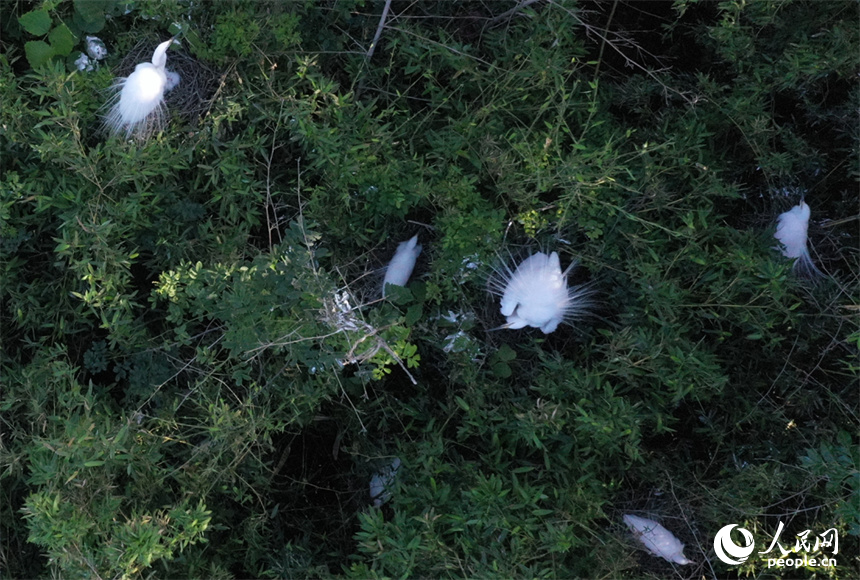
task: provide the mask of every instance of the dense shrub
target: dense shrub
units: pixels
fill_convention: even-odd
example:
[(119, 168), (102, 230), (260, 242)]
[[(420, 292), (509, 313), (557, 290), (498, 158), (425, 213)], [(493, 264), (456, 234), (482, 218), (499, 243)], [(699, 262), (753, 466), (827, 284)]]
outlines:
[[(376, 40), (384, 2), (60, 1), (0, 3), (0, 168), (0, 308), (2, 341), (0, 563), (10, 577), (644, 577), (856, 577), (860, 533), (857, 364), (860, 243), (857, 218), (859, 13), (854, 2), (528, 2), (394, 3)], [(557, 250), (598, 293), (593, 317), (545, 336), (536, 329), (507, 330), (485, 283), (494, 267), (539, 248)], [(168, 128), (147, 141), (107, 138), (100, 128), (101, 106), (125, 51), (178, 34), (181, 42), (167, 54), (200, 84), (194, 107), (174, 96)], [(730, 522), (744, 526), (768, 545), (782, 522), (784, 546), (803, 530), (837, 529), (841, 539), (836, 568), (774, 569), (758, 554), (737, 568), (715, 557), (713, 535)], [(800, 278), (774, 247), (773, 221), (803, 195), (814, 211), (809, 233), (822, 279)], [(694, 565), (674, 568), (644, 552), (621, 524), (622, 513), (646, 514), (679, 535)], [(380, 300), (381, 268), (400, 242), (418, 233), (424, 246), (411, 284)], [(87, 34), (99, 34), (111, 52), (97, 70), (79, 73), (72, 64)], [(403, 461), (384, 507), (372, 508), (367, 483), (396, 456)]]

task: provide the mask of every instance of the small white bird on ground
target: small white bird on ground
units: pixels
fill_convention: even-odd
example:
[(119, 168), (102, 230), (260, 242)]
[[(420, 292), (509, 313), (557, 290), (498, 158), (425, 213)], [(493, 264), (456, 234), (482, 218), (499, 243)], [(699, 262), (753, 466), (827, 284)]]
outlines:
[(636, 538), (640, 540), (649, 552), (668, 561), (682, 565), (693, 563), (683, 555), (684, 545), (670, 532), (664, 527), (655, 521), (649, 519), (627, 514), (623, 516), (623, 520), (631, 530)]
[(418, 244), (418, 236), (417, 234), (407, 241), (399, 244), (394, 256), (386, 268), (386, 273), (384, 279), (382, 293), (384, 298), (386, 294), (385, 287), (389, 284), (400, 286), (405, 286), (410, 277), (417, 259), (422, 250), (422, 246)]
[(133, 135), (144, 138), (162, 125), (164, 117), (164, 93), (177, 85), (179, 81), (179, 75), (165, 70), (167, 59), (166, 51), (175, 39), (171, 38), (156, 47), (150, 63), (139, 63), (129, 77), (118, 79), (113, 88), (118, 91), (109, 102), (109, 110), (104, 119), (105, 126), (113, 134), (124, 134), (127, 139)]
[(799, 205), (793, 207), (788, 211), (779, 215), (777, 219), (777, 228), (774, 236), (782, 245), (781, 251), (784, 256), (795, 259), (794, 270), (807, 275), (821, 274), (812, 261), (808, 249), (807, 240), (808, 224), (811, 212), (809, 206), (802, 200)]
[(539, 251), (523, 261), (513, 272), (507, 264), (490, 279), (489, 286), (491, 292), (501, 296), (501, 314), (507, 317), (507, 323), (500, 328), (519, 329), (527, 326), (540, 328), (543, 333), (548, 334), (556, 330), (560, 323), (573, 321), (583, 318), (591, 305), (590, 297), (593, 292), (586, 286), (568, 287), (567, 276), (577, 266), (575, 260), (565, 271), (561, 270), (559, 257), (557, 251), (548, 255)]

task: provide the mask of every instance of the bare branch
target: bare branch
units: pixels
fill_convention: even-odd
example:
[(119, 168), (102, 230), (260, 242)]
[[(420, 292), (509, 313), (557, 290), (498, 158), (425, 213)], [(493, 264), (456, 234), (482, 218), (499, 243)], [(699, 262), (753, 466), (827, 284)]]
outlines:
[(518, 5), (513, 8), (508, 10), (497, 16), (492, 18), (488, 23), (491, 27), (507, 19), (528, 6), (537, 2), (541, 0), (522, 0)]
[(366, 60), (370, 60), (372, 57), (382, 32), (383, 31), (390, 7), (391, 0), (386, 0), (383, 10), (375, 35), (366, 55)]

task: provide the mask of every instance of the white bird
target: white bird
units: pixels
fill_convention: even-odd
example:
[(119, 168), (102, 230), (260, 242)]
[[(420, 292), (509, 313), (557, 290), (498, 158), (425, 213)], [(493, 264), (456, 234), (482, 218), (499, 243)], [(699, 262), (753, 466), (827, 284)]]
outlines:
[(502, 271), (496, 269), (496, 275), (489, 280), (490, 292), (501, 296), (501, 314), (507, 317), (507, 323), (500, 328), (519, 329), (527, 326), (540, 328), (543, 333), (548, 334), (556, 330), (560, 323), (580, 319), (588, 312), (591, 302), (589, 298), (592, 292), (587, 286), (576, 286), (568, 289), (567, 276), (576, 267), (576, 260), (562, 273), (558, 252), (553, 252), (549, 255), (539, 252), (526, 259), (512, 272), (509, 266), (505, 264)]
[(391, 497), (391, 493), (389, 489), (393, 484), (402, 461), (396, 456), (390, 464), (384, 467), (378, 472), (373, 475), (369, 486), (370, 498), (373, 500), (374, 506), (378, 508)]
[(417, 234), (407, 241), (399, 243), (398, 248), (386, 269), (386, 273), (384, 279), (382, 293), (385, 298), (385, 285), (390, 284), (401, 286), (405, 286), (410, 277), (417, 259), (422, 250), (422, 246), (418, 244), (418, 236)]
[[(150, 63), (139, 63), (130, 77), (118, 79), (113, 88), (117, 91), (109, 103), (110, 108), (104, 119), (105, 125), (112, 134), (124, 133), (126, 138), (136, 135), (144, 138), (153, 130), (161, 126), (164, 115), (164, 93), (178, 83), (178, 74), (165, 71), (167, 59), (166, 51), (175, 38), (171, 38), (156, 47)], [(171, 83), (168, 87), (168, 76), (170, 76)]]
[(104, 43), (100, 38), (93, 36), (85, 36), (86, 46), (86, 52), (90, 59), (96, 61), (100, 61), (107, 57), (108, 53)]
[(683, 555), (684, 545), (670, 532), (660, 524), (652, 520), (628, 514), (623, 516), (623, 520), (635, 535), (644, 545), (649, 552), (668, 561), (682, 565), (693, 563)]
[(774, 237), (782, 244), (781, 253), (788, 258), (795, 258), (794, 269), (806, 274), (821, 274), (812, 261), (808, 250), (807, 241), (808, 224), (811, 212), (809, 206), (802, 200), (800, 204), (779, 215), (777, 219), (777, 227)]

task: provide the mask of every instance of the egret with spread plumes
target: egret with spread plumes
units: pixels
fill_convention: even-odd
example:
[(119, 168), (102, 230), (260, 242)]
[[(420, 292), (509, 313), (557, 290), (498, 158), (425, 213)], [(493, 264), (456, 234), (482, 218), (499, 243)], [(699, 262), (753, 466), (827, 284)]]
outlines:
[(422, 246), (418, 244), (418, 236), (417, 234), (407, 241), (399, 244), (394, 256), (386, 268), (386, 273), (384, 278), (382, 294), (385, 298), (385, 287), (389, 284), (400, 286), (405, 286), (409, 279), (413, 270), (418, 256), (422, 250)]
[(127, 138), (132, 136), (145, 137), (162, 125), (164, 114), (164, 93), (178, 83), (178, 74), (166, 71), (167, 51), (174, 37), (156, 46), (151, 62), (138, 64), (132, 74), (125, 78), (121, 78), (113, 86), (117, 92), (109, 103), (110, 108), (104, 120), (106, 128), (113, 134), (123, 134)]
[(812, 261), (809, 253), (807, 236), (809, 219), (811, 212), (809, 206), (802, 200), (798, 205), (779, 215), (777, 219), (777, 228), (774, 236), (782, 245), (781, 251), (784, 256), (796, 259), (793, 268), (800, 273), (810, 275), (821, 274)]
[(500, 328), (519, 329), (527, 326), (539, 328), (545, 335), (555, 331), (561, 322), (570, 322), (581, 319), (590, 311), (592, 290), (584, 285), (568, 287), (568, 274), (576, 267), (577, 261), (573, 262), (565, 271), (561, 270), (558, 252), (552, 252), (549, 256), (541, 251), (525, 259), (513, 272), (507, 264), (490, 279), (489, 286), (491, 292), (501, 296), (501, 314), (507, 317), (507, 323)]
[(643, 544), (649, 552), (668, 561), (682, 565), (693, 563), (683, 555), (684, 545), (673, 534), (660, 524), (650, 519), (628, 514), (623, 516), (623, 520), (634, 534)]

